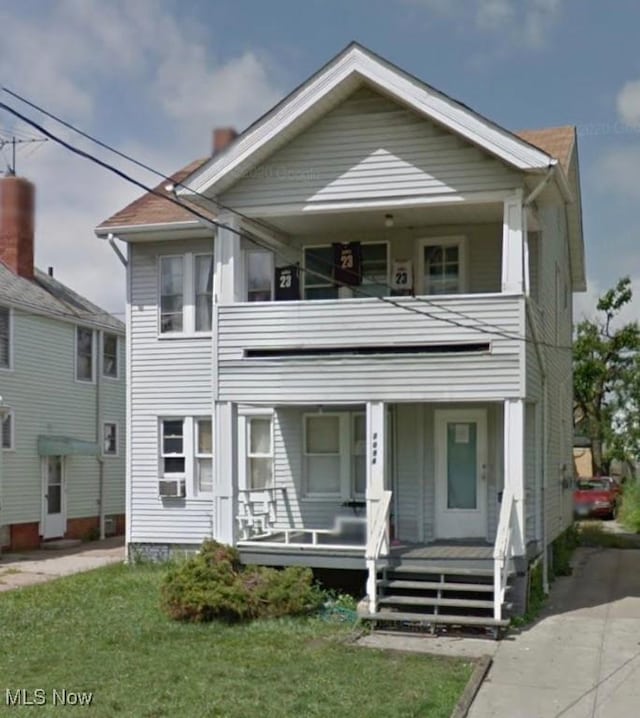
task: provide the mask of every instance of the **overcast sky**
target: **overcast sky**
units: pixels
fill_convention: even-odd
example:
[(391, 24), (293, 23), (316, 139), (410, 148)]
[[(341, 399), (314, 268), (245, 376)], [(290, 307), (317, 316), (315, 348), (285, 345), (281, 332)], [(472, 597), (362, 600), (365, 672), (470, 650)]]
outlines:
[[(168, 174), (209, 150), (212, 127), (229, 123), (242, 129), (354, 39), (511, 130), (570, 124), (578, 125), (589, 292), (578, 299), (577, 316), (592, 309), (595, 296), (625, 274), (631, 274), (637, 296), (629, 318), (640, 310), (640, 249), (637, 214), (640, 197), (640, 54), (637, 49), (640, 8), (635, 0), (600, 3), (571, 0), (272, 0), (263, 3), (247, 0), (23, 0), (19, 3), (0, 0), (0, 82), (111, 144)], [(57, 277), (108, 310), (121, 314), (124, 306), (124, 271), (107, 246), (93, 235), (94, 226), (140, 194), (135, 188), (50, 142), (41, 146), (24, 146), (18, 157), (18, 172), (36, 182), (38, 189), (36, 260), (42, 269), (53, 264)], [(96, 149), (27, 109), (27, 114), (79, 146)], [(13, 117), (0, 110), (0, 132), (14, 129)], [(118, 163), (147, 183), (158, 180)], [(26, 109), (3, 94), (0, 100), (19, 109)]]

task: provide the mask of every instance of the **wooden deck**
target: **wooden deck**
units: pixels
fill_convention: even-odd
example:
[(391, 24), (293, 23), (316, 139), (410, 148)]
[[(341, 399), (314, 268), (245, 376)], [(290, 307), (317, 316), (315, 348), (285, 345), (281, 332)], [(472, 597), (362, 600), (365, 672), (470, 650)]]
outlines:
[(439, 542), (427, 544), (392, 544), (390, 553), (390, 557), (405, 560), (423, 560), (427, 561), (442, 560), (493, 560), (493, 546), (487, 543), (445, 542)]

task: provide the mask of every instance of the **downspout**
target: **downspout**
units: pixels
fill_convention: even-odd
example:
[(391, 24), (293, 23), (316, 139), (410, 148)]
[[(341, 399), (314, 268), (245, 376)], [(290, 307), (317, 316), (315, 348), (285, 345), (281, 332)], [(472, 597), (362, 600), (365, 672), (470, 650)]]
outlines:
[[(545, 357), (542, 351), (537, 326), (534, 320), (531, 298), (528, 294), (525, 299), (525, 305), (528, 319), (534, 341), (534, 347), (541, 374), (542, 412), (542, 431), (541, 484), (541, 532), (543, 568), (543, 590), (545, 594), (549, 594), (549, 557), (547, 543), (546, 493), (548, 473), (547, 469), (548, 457), (548, 410), (547, 387), (547, 377)], [(532, 204), (555, 174), (557, 167), (557, 160), (549, 168), (543, 179), (532, 191), (524, 201), (523, 206), (524, 212)]]
[(102, 455), (104, 441), (102, 423), (102, 394), (103, 348), (104, 334), (102, 330), (98, 330), (97, 335), (97, 339), (98, 355), (96, 363), (96, 436), (98, 448), (98, 453), (96, 457), (98, 464), (99, 494), (98, 500), (99, 508), (99, 534), (100, 540), (104, 540), (106, 535), (105, 526), (105, 492), (104, 469), (104, 459)]

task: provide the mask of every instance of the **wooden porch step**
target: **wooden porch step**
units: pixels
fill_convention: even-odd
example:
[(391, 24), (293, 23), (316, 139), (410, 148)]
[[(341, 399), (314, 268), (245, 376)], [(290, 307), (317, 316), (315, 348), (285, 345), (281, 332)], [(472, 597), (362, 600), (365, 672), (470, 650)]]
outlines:
[(436, 591), (451, 591), (489, 593), (493, 593), (493, 584), (485, 583), (476, 583), (419, 581), (395, 579), (378, 579), (377, 585), (384, 588), (395, 589), (410, 589)]
[(425, 624), (429, 624), (488, 627), (496, 628), (501, 627), (507, 627), (510, 623), (509, 619), (505, 619), (497, 620), (492, 617), (473, 616), (435, 615), (431, 614), (409, 613), (389, 611), (377, 611), (379, 612), (363, 614), (361, 618), (365, 620), (395, 622), (409, 622)]
[(457, 567), (436, 565), (414, 562), (416, 563), (409, 563), (389, 564), (385, 567), (388, 572), (407, 574), (438, 575), (488, 577), (493, 577), (494, 573), (493, 568), (465, 567)]
[(470, 608), (487, 609), (493, 609), (494, 605), (493, 601), (489, 600), (457, 599), (432, 597), (388, 595), (380, 598), (378, 602), (380, 604), (404, 605), (427, 606), (439, 606), (464, 609)]

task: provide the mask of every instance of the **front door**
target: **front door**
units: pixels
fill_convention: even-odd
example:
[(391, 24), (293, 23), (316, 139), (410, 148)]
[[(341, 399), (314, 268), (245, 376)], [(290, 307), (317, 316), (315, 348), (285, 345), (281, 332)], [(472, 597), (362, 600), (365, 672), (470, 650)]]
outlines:
[(65, 517), (64, 484), (64, 456), (48, 456), (43, 459), (44, 488), (43, 505), (43, 539), (58, 538), (64, 536), (66, 525)]
[(463, 410), (435, 411), (435, 478), (436, 500), (435, 531), (437, 539), (487, 538), (487, 506), (486, 483), (487, 447), (487, 427), (486, 410)]

